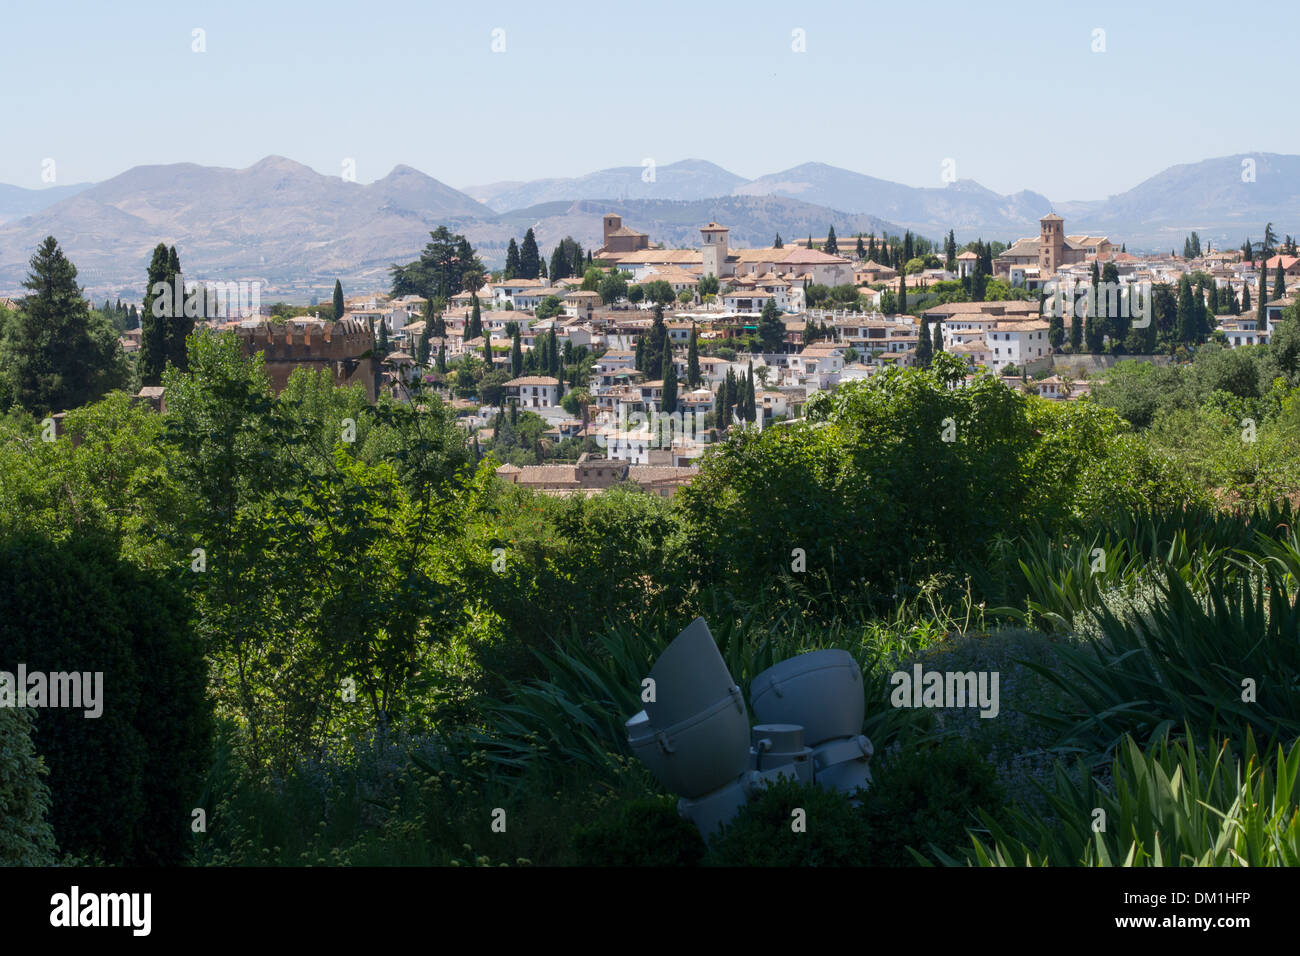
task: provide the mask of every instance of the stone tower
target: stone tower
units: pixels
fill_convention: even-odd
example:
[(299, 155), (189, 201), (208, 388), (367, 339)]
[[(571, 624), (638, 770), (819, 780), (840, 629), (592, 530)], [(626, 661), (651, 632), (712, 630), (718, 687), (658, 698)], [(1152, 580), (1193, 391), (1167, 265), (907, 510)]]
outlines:
[(614, 214), (606, 214), (603, 218), (603, 233), (604, 247), (609, 249), (610, 245), (611, 236), (616, 233), (622, 226), (621, 216)]
[(729, 249), (728, 239), (729, 229), (711, 221), (709, 224), (701, 228), (702, 238), (702, 275), (712, 275), (720, 278), (730, 274), (727, 270), (727, 260)]
[(1040, 221), (1040, 243), (1039, 264), (1041, 273), (1044, 277), (1054, 273), (1064, 262), (1064, 245), (1063, 218), (1053, 213), (1043, 217)]

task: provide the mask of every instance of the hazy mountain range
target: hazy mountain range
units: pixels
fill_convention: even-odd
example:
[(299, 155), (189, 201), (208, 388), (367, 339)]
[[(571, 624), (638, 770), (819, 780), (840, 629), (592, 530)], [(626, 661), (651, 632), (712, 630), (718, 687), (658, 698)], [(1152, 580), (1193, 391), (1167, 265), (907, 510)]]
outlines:
[(68, 186), (54, 186), (38, 189), (30, 189), (0, 183), (0, 223), (35, 213), (59, 201), (91, 187), (92, 183), (82, 183)]
[(733, 246), (768, 245), (778, 231), (788, 241), (823, 235), (832, 223), (842, 241), (860, 232), (911, 230), (937, 239), (953, 228), (960, 242), (975, 238), (1009, 240), (1038, 233), (1038, 218), (1052, 210), (1066, 217), (1067, 233), (1105, 234), (1135, 250), (1179, 248), (1191, 230), (1220, 247), (1235, 247), (1248, 235), (1260, 239), (1266, 221), (1281, 235), (1300, 233), (1300, 156), (1258, 153), (1223, 157), (1169, 168), (1121, 194), (1097, 201), (1058, 201), (1027, 191), (1003, 196), (967, 179), (941, 187), (911, 187), (815, 162), (749, 180), (700, 159), (656, 167), (620, 167), (573, 178), (500, 183), (458, 190), (406, 165), (370, 185), (354, 184), (275, 155), (243, 170), (186, 164), (135, 167), (105, 182), (36, 190), (0, 185), (0, 293), (17, 291), (34, 249), (47, 234), (58, 238), (91, 294), (139, 298), (151, 249), (160, 241), (177, 245), (187, 275), (217, 279), (262, 279), (271, 293), (299, 299), (313, 293), (326, 297), (337, 276), (351, 292), (386, 288), (389, 264), (414, 258), (440, 223), (467, 234), (489, 266), (500, 266), (509, 240), (532, 226), (544, 255), (567, 234), (589, 248), (600, 246), (600, 215), (617, 211), (630, 226), (669, 246), (697, 246), (700, 226), (713, 219), (730, 226)]

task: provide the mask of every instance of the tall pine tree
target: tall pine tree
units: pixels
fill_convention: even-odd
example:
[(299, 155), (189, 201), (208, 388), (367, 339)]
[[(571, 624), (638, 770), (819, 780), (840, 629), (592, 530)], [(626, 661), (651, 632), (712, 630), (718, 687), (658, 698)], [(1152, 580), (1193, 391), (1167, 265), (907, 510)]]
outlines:
[(46, 238), (29, 262), (31, 271), (22, 284), (30, 293), (17, 302), (18, 309), (5, 326), (3, 348), (6, 373), (15, 403), (37, 417), (73, 408), (98, 399), (109, 390), (126, 385), (127, 371), (115, 328), (102, 316), (92, 313), (77, 283), (77, 269), (66, 257), (53, 236)]

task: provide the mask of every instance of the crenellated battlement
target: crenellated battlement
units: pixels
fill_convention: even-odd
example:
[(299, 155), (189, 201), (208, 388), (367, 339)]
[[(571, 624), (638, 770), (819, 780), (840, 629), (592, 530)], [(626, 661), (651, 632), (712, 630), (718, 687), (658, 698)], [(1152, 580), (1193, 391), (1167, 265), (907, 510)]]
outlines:
[(375, 346), (369, 327), (357, 320), (346, 319), (336, 322), (288, 322), (282, 326), (265, 323), (236, 329), (246, 354), (263, 353), (267, 370), (277, 393), (284, 388), (294, 368), (303, 366), (320, 369), (331, 368), (337, 384), (346, 385), (358, 382), (364, 385), (368, 396), (374, 401), (374, 360), (369, 354)]

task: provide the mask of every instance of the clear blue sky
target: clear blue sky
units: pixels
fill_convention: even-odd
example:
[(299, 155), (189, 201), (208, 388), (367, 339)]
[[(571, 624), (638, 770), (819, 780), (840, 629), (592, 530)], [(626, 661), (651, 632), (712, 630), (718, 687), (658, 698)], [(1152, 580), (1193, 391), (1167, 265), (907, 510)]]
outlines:
[[(1294, 4), (1148, 3), (969, 2), (899, 3), (636, 2), (297, 2), (293, 0), (105, 3), (77, 1), (58, 4), (6, 3), (4, 81), (0, 88), (0, 182), (40, 188), (42, 160), (55, 159), (58, 184), (104, 180), (135, 165), (186, 161), (242, 168), (269, 154), (282, 154), (329, 174), (340, 174), (343, 158), (355, 158), (358, 180), (369, 183), (404, 162), (456, 187), (502, 180), (578, 175), (609, 166), (700, 157), (750, 178), (814, 160), (913, 185), (939, 185), (942, 160), (955, 159), (957, 175), (1001, 192), (1032, 188), (1054, 200), (1095, 199), (1124, 190), (1169, 165), (1240, 152), (1300, 153), (1300, 130), (1289, 94), (1244, 89), (1245, 82), (1277, 83), (1294, 71), (1300, 14)], [(192, 53), (192, 29), (206, 30), (206, 53)], [(805, 30), (806, 53), (792, 52), (792, 30)], [(1106, 52), (1092, 53), (1094, 28), (1105, 29)], [(504, 29), (505, 53), (492, 53), (492, 30)]]

